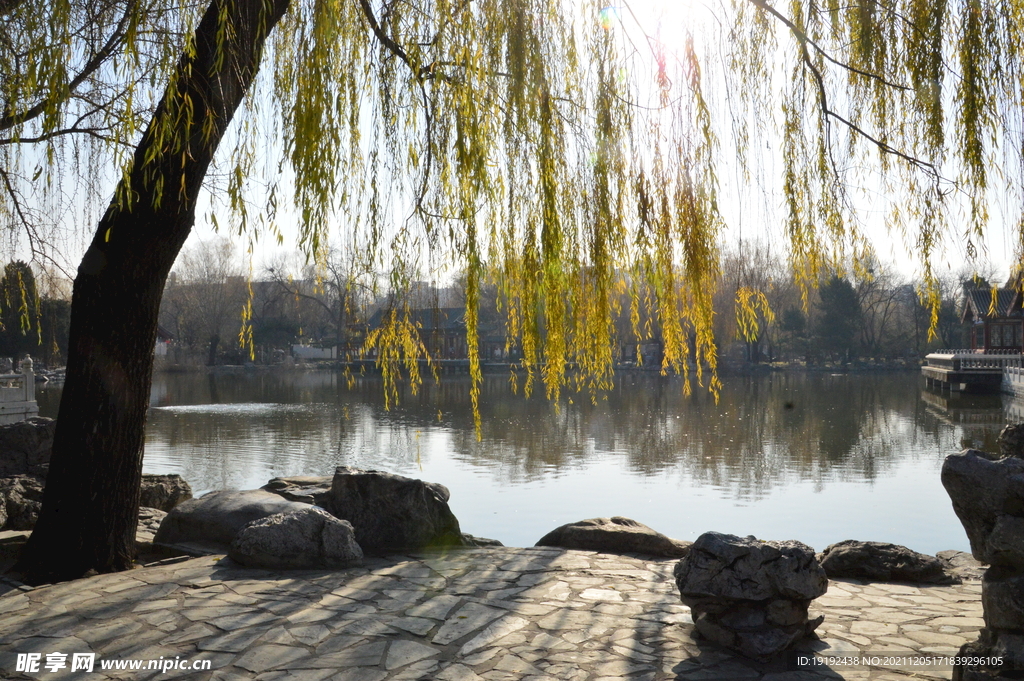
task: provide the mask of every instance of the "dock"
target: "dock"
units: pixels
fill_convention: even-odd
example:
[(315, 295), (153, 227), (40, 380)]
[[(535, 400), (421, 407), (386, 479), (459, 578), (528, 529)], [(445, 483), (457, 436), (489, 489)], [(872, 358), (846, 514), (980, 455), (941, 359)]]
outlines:
[(1015, 351), (996, 351), (980, 352), (969, 349), (943, 349), (926, 356), (922, 371), (928, 387), (938, 391), (944, 391), (964, 393), (992, 393), (1005, 392), (1024, 395), (1024, 373), (1022, 373), (1022, 353)]

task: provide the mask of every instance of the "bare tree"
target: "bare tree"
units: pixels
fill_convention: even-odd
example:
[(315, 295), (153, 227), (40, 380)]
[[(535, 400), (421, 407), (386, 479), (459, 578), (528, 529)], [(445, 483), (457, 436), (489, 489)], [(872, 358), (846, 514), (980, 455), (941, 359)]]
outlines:
[(183, 251), (172, 280), (165, 291), (163, 303), (163, 318), (170, 322), (179, 341), (193, 349), (205, 348), (208, 365), (217, 364), (219, 346), (227, 339), (236, 336), (241, 323), (241, 311), (246, 292), (240, 264), (235, 255), (233, 244), (226, 238), (201, 243), (190, 249)]
[(282, 260), (267, 266), (266, 271), (269, 280), (278, 288), (298, 301), (304, 302), (315, 310), (310, 319), (320, 318), (321, 339), (331, 332), (339, 353), (353, 344), (358, 334), (352, 327), (364, 314), (366, 305), (372, 295), (372, 287), (360, 273), (354, 253), (331, 249), (320, 264), (305, 266), (300, 277), (293, 276)]

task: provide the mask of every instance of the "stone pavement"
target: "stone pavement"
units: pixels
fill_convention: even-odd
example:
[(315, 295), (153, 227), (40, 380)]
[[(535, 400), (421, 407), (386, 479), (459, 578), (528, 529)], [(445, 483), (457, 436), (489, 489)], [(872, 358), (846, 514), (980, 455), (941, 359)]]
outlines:
[[(813, 671), (788, 671), (785, 661), (762, 666), (695, 639), (688, 609), (681, 604), (671, 575), (675, 561), (546, 548), (489, 548), (366, 559), (362, 566), (345, 570), (276, 572), (241, 568), (220, 556), (197, 558), (33, 589), (15, 588), (0, 597), (0, 678), (81, 679), (123, 678), (252, 679), (271, 681), (407, 681), (425, 679), (444, 681), (659, 681), (669, 679), (766, 680), (950, 678), (951, 668), (888, 670), (881, 658), (876, 668), (826, 667)], [(952, 654), (983, 626), (979, 581), (953, 586), (914, 586), (832, 581), (826, 595), (812, 603), (811, 614), (825, 613), (820, 638), (805, 645), (822, 654)], [(100, 670), (104, 662), (162, 659), (209, 665), (210, 671), (156, 670)], [(39, 672), (17, 673), (17, 653), (41, 653)], [(70, 671), (73, 653), (95, 653), (94, 672)], [(66, 654), (65, 668), (47, 672), (45, 667), (49, 653)]]

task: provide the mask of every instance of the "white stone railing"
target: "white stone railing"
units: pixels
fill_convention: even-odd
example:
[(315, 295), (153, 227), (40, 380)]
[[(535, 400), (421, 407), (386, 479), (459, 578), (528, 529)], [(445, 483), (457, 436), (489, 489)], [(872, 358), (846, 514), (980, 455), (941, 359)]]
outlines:
[(38, 406), (35, 399), (35, 379), (32, 360), (27, 357), (20, 363), (21, 373), (0, 374), (0, 425), (14, 423), (38, 415)]
[(1022, 367), (1022, 353), (1015, 350), (994, 350), (986, 352), (981, 352), (969, 349), (943, 349), (929, 354), (925, 358), (928, 366), (948, 369), (954, 371), (1000, 371), (1007, 367)]

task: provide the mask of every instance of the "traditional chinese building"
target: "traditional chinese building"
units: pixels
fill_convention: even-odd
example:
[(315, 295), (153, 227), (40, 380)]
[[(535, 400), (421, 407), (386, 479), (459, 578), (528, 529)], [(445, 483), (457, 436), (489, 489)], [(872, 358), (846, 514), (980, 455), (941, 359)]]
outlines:
[(968, 329), (971, 349), (975, 351), (990, 352), (1024, 352), (1024, 297), (1017, 287), (992, 289), (986, 287), (974, 288), (965, 287), (962, 321)]

